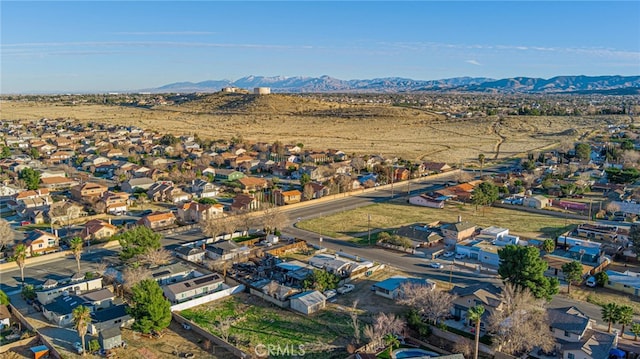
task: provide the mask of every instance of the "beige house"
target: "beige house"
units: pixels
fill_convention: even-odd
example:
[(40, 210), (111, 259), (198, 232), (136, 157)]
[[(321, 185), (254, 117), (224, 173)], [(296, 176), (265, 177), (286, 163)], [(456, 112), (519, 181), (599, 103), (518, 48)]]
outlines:
[(203, 220), (209, 218), (213, 218), (220, 217), (224, 215), (224, 206), (221, 204), (202, 204), (195, 202), (188, 202), (178, 207), (177, 217), (180, 222), (185, 223), (199, 223)]
[(57, 251), (59, 248), (59, 238), (57, 235), (42, 231), (42, 230), (37, 229), (28, 233), (25, 240), (25, 244), (27, 248), (26, 252), (27, 256), (32, 256), (38, 254), (44, 254)]
[(141, 221), (143, 225), (153, 230), (160, 229), (171, 226), (175, 224), (176, 219), (175, 215), (171, 212), (167, 212), (163, 213), (156, 212), (148, 215), (142, 218)]

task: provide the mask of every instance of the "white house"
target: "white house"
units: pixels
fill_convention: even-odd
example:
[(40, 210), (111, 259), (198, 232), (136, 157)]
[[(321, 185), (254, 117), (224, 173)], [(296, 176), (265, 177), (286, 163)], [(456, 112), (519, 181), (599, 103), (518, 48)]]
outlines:
[(307, 315), (313, 314), (325, 308), (326, 304), (326, 298), (323, 294), (318, 291), (308, 291), (300, 293), (290, 297), (290, 305), (291, 309)]
[(396, 299), (397, 297), (402, 295), (402, 286), (407, 283), (417, 285), (422, 285), (430, 287), (431, 289), (435, 289), (436, 284), (433, 281), (416, 278), (400, 276), (394, 276), (374, 284), (372, 287), (375, 292), (375, 294), (389, 299)]
[(441, 198), (432, 197), (425, 194), (421, 194), (417, 196), (413, 196), (409, 198), (409, 203), (415, 205), (433, 208), (440, 208), (440, 209), (444, 208), (445, 201)]
[(175, 304), (179, 303), (225, 289), (223, 278), (217, 273), (216, 273), (206, 275), (167, 285), (162, 288), (166, 298), (172, 303)]
[(202, 262), (205, 257), (205, 250), (201, 247), (193, 247), (189, 245), (184, 245), (174, 249), (174, 251), (178, 257), (191, 262)]
[(57, 298), (65, 294), (69, 294), (71, 293), (78, 294), (102, 288), (102, 277), (87, 279), (81, 278), (77, 278), (70, 279), (64, 282), (60, 282), (49, 279), (43, 285), (41, 289), (36, 290), (36, 294), (38, 301), (44, 305), (50, 303)]

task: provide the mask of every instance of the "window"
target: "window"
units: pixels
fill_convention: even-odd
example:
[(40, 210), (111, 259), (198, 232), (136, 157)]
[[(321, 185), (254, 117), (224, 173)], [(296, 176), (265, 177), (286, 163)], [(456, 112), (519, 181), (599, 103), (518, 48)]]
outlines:
[(570, 337), (570, 333), (568, 331), (564, 331), (564, 336), (566, 337)]
[(572, 353), (568, 353), (568, 354), (567, 358), (570, 359), (575, 359), (575, 355)]

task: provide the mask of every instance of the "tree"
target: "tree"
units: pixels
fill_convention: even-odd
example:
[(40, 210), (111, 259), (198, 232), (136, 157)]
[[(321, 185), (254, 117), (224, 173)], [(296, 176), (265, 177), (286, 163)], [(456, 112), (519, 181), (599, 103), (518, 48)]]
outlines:
[(476, 305), (476, 306), (469, 308), (467, 312), (467, 318), (471, 321), (475, 323), (475, 340), (474, 359), (478, 359), (479, 344), (480, 332), (480, 326), (483, 314), (484, 314), (485, 310), (484, 306), (480, 305)]
[(314, 199), (313, 198), (315, 194), (313, 186), (310, 184), (306, 184), (303, 188), (303, 192), (302, 194), (304, 199), (308, 201), (312, 199)]
[(210, 205), (217, 204), (218, 202), (218, 201), (212, 198), (199, 198), (197, 202), (201, 204), (205, 204)]
[(24, 287), (24, 270), (26, 262), (27, 252), (27, 248), (24, 244), (20, 243), (14, 249), (14, 256), (16, 263), (20, 269), (21, 273), (21, 281)]
[(499, 188), (494, 184), (490, 182), (483, 182), (474, 189), (472, 193), (472, 203), (476, 205), (476, 208), (478, 205), (482, 206), (489, 205), (498, 200), (499, 196)]
[(4, 145), (3, 144), (2, 149), (0, 152), (0, 159), (5, 159), (10, 157), (11, 155), (11, 151), (9, 147)]
[(10, 302), (8, 295), (4, 292), (5, 291), (0, 290), (0, 305), (8, 305)]
[(91, 323), (91, 313), (89, 308), (81, 305), (73, 309), (72, 316), (75, 328), (81, 340), (83, 351), (83, 357), (86, 351), (85, 340), (85, 336), (87, 332), (89, 324)]
[(136, 259), (143, 264), (150, 266), (155, 266), (162, 265), (166, 264), (170, 262), (172, 258), (172, 253), (165, 249), (159, 249), (155, 250), (151, 250), (147, 252), (137, 256)]
[(24, 168), (19, 174), (19, 179), (23, 180), (28, 190), (35, 190), (39, 188), (40, 180), (40, 172), (37, 171), (30, 168)]
[(628, 238), (631, 243), (632, 243), (634, 251), (637, 255), (640, 255), (640, 225), (636, 224), (632, 224), (629, 230)]
[(81, 273), (80, 262), (82, 252), (83, 248), (83, 240), (79, 237), (74, 237), (70, 242), (70, 249), (74, 256), (76, 260), (78, 273)]
[(366, 337), (370, 339), (370, 343), (377, 345), (381, 344), (382, 339), (388, 334), (400, 334), (403, 330), (405, 326), (405, 322), (393, 314), (387, 314), (381, 311), (374, 319), (374, 324), (365, 326), (363, 333)]
[(286, 215), (280, 211), (280, 209), (274, 206), (269, 206), (263, 211), (262, 220), (263, 226), (267, 233), (275, 233), (276, 228), (281, 228), (287, 219)]
[(323, 270), (314, 269), (312, 273), (308, 274), (306, 278), (304, 279), (302, 284), (305, 289), (314, 289), (318, 291), (323, 292), (329, 289), (335, 289), (341, 279), (336, 275)]
[(529, 288), (536, 298), (544, 298), (551, 301), (552, 296), (558, 293), (559, 287), (559, 281), (555, 278), (548, 278), (543, 274), (548, 268), (547, 262), (541, 259), (538, 248), (532, 247), (526, 247), (509, 244), (498, 250), (498, 255), (500, 259), (500, 264), (498, 269), (498, 273), (503, 280), (511, 283), (517, 286)]
[(360, 328), (358, 313), (357, 304), (358, 306), (358, 299), (356, 299), (353, 303), (351, 309), (350, 307), (349, 315), (351, 319), (351, 327), (353, 328), (354, 332), (354, 340), (355, 344), (359, 344), (360, 342), (361, 326)]
[(480, 164), (480, 178), (482, 178), (483, 174), (483, 168), (485, 161), (485, 155), (482, 153), (481, 152), (478, 156), (478, 160)]
[(162, 289), (156, 281), (152, 279), (145, 279), (132, 288), (132, 303), (129, 309), (129, 313), (135, 320), (132, 328), (137, 331), (148, 333), (153, 330), (158, 331), (168, 327), (171, 321), (171, 315), (170, 302), (164, 298)]
[(213, 237), (214, 242), (220, 234), (224, 232), (224, 228), (225, 226), (222, 218), (218, 218), (211, 216), (206, 216), (201, 222), (202, 231), (205, 235)]
[(578, 261), (574, 261), (565, 263), (561, 266), (566, 282), (567, 280), (567, 286), (568, 292), (566, 293), (570, 294), (571, 283), (577, 281), (582, 278), (583, 270), (582, 264)]
[(575, 145), (575, 151), (576, 157), (577, 157), (581, 160), (587, 160), (590, 158), (591, 152), (591, 148), (589, 144), (585, 143), (579, 143)]
[(125, 290), (130, 290), (136, 285), (142, 281), (151, 277), (151, 272), (146, 268), (142, 266), (133, 264), (135, 265), (129, 265), (125, 267), (122, 274), (123, 286)]
[(311, 183), (311, 178), (309, 174), (305, 173), (303, 173), (300, 177), (300, 179), (299, 179), (301, 187), (304, 188), (310, 181)]
[(14, 240), (14, 234), (9, 222), (4, 219), (0, 218), (0, 251), (5, 249), (9, 244), (13, 244)]
[(633, 315), (634, 315), (632, 307), (627, 305), (621, 305), (623, 306), (618, 306), (618, 318), (617, 322), (622, 325), (620, 334), (620, 338), (624, 336), (625, 328), (626, 326), (631, 324), (633, 320)]
[(391, 333), (387, 333), (384, 337), (385, 344), (389, 346), (389, 357), (392, 357), (392, 353), (394, 346), (399, 346), (400, 343), (398, 339), (395, 335)]
[(619, 184), (635, 182), (640, 177), (640, 171), (635, 168), (627, 168), (621, 169), (613, 167), (610, 167), (605, 169), (606, 176), (610, 182)]
[(425, 318), (429, 323), (436, 324), (449, 313), (452, 304), (456, 296), (449, 293), (432, 288), (431, 286), (408, 282), (401, 285), (401, 292), (404, 294), (398, 298), (397, 302), (403, 305), (407, 305), (414, 309)]
[(604, 271), (597, 273), (595, 276), (596, 282), (598, 286), (603, 287), (608, 281), (609, 280), (608, 275), (605, 271)]
[(604, 321), (608, 322), (608, 331), (610, 334), (612, 327), (613, 323), (616, 323), (618, 320), (619, 311), (618, 306), (616, 303), (611, 302), (604, 305), (601, 310), (602, 318)]
[(128, 260), (152, 250), (158, 250), (162, 246), (160, 241), (162, 237), (160, 234), (156, 233), (144, 226), (139, 226), (112, 237), (114, 240), (118, 240), (122, 248), (120, 255), (120, 258), (124, 261)]
[(550, 254), (555, 250), (556, 244), (555, 246), (555, 241), (551, 239), (547, 239), (543, 241), (542, 248), (546, 253)]
[(634, 340), (636, 341), (638, 340), (638, 336), (640, 336), (640, 323), (633, 323), (631, 327), (631, 331), (634, 335)]

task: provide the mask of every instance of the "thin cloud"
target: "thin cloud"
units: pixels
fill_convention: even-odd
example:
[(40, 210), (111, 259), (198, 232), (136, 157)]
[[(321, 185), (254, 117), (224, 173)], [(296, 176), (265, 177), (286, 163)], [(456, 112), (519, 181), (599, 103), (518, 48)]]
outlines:
[(478, 61), (471, 59), (473, 60), (466, 60), (465, 62), (470, 64), (478, 66), (482, 66)]

